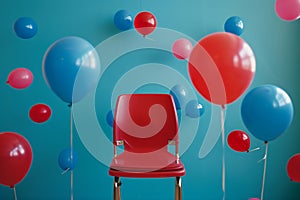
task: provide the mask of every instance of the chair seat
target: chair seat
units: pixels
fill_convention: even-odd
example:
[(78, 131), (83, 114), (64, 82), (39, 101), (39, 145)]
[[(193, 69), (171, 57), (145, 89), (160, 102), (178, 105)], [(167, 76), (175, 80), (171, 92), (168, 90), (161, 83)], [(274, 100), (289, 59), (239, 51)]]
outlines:
[(185, 173), (184, 165), (182, 163), (176, 156), (166, 151), (158, 151), (147, 153), (134, 153), (126, 151), (121, 154), (115, 157), (112, 162), (110, 167), (109, 174), (113, 176), (138, 177), (166, 177), (183, 176)]

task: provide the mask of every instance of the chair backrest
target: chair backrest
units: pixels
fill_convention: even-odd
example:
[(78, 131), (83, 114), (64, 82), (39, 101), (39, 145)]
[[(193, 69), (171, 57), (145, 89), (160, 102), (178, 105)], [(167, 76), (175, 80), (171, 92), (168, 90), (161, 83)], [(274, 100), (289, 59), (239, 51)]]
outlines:
[(167, 150), (169, 140), (173, 140), (178, 144), (178, 121), (174, 101), (171, 95), (167, 94), (125, 94), (119, 96), (117, 102), (115, 110), (113, 131), (114, 135), (114, 144), (117, 145), (118, 141), (123, 141), (125, 151), (140, 153), (146, 153), (164, 149)]

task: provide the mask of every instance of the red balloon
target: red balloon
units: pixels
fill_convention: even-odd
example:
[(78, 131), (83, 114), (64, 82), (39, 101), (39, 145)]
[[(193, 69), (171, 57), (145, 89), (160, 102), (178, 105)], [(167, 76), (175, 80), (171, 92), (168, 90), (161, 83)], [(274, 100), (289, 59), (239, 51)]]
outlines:
[(296, 154), (291, 157), (288, 162), (287, 167), (287, 171), (288, 175), (291, 180), (296, 182), (300, 182), (300, 153), (298, 154)]
[(137, 31), (144, 36), (145, 36), (151, 33), (155, 30), (156, 26), (156, 19), (155, 17), (152, 13), (145, 11), (138, 13), (134, 20), (134, 26)]
[(49, 106), (45, 104), (37, 104), (33, 106), (32, 106), (29, 112), (29, 116), (31, 120), (38, 123), (42, 123), (46, 121), (50, 118), (51, 114), (51, 110)]
[(195, 46), (191, 52), (188, 65), (190, 78), (194, 86), (201, 95), (210, 102), (220, 105), (228, 104), (233, 102), (241, 96), (250, 85), (254, 77), (256, 66), (255, 58), (252, 50), (248, 44), (240, 37), (234, 34), (226, 32), (221, 32), (217, 33), (214, 33), (207, 36), (200, 40)]
[(24, 178), (28, 172), (30, 168), (32, 161), (32, 150), (30, 145), (28, 141), (24, 137), (19, 134), (12, 132), (4, 132), (0, 134), (0, 184), (12, 187), (12, 188)]
[(250, 139), (248, 135), (248, 134), (243, 131), (239, 130), (235, 130), (230, 133), (227, 138), (228, 145), (234, 150), (240, 152), (245, 152), (249, 151), (250, 145)]

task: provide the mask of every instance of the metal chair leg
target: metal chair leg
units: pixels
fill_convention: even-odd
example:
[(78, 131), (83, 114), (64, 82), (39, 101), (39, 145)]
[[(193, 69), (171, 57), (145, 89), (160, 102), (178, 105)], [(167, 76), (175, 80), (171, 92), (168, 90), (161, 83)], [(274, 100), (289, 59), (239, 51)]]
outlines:
[(119, 177), (115, 177), (114, 180), (114, 186), (113, 190), (114, 194), (113, 193), (114, 200), (121, 200), (120, 190), (121, 182)]
[(176, 177), (175, 186), (175, 200), (182, 200), (182, 188), (181, 177)]

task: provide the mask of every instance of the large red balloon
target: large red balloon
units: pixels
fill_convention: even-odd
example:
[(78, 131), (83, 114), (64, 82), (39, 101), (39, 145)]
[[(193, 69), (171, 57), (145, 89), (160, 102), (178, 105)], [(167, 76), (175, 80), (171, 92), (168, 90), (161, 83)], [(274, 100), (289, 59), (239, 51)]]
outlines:
[(190, 78), (194, 86), (201, 95), (210, 102), (220, 105), (228, 104), (233, 102), (241, 96), (249, 86), (253, 80), (256, 68), (256, 63), (253, 51), (247, 43), (241, 38), (235, 34), (224, 32), (217, 32), (209, 35), (200, 40), (195, 46), (191, 52), (188, 65)]
[(288, 162), (287, 167), (287, 171), (288, 175), (291, 180), (296, 182), (300, 182), (300, 153), (298, 154), (296, 154), (291, 157)]
[(144, 36), (145, 36), (151, 33), (155, 30), (156, 26), (156, 19), (155, 17), (152, 13), (145, 11), (138, 13), (134, 20), (134, 26), (137, 31)]
[(30, 145), (28, 141), (24, 137), (19, 134), (12, 132), (4, 132), (0, 134), (0, 183), (7, 186), (14, 187), (18, 183), (25, 177), (29, 170), (32, 162), (32, 150)]
[(243, 131), (239, 130), (235, 130), (230, 133), (227, 138), (228, 145), (234, 150), (240, 152), (245, 152), (249, 151), (250, 145), (250, 139), (248, 135), (248, 134)]
[(38, 123), (42, 123), (46, 121), (50, 118), (51, 114), (51, 110), (49, 106), (45, 104), (35, 104), (35, 105), (31, 107), (29, 112), (29, 116), (31, 120)]

